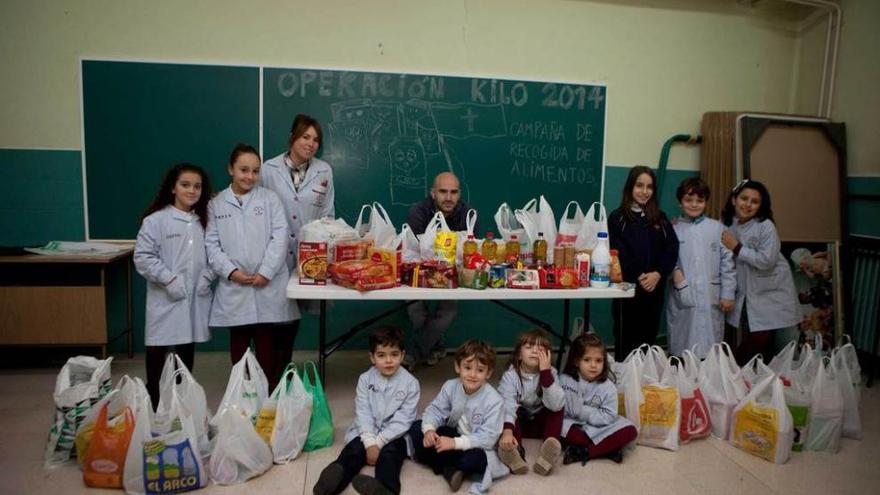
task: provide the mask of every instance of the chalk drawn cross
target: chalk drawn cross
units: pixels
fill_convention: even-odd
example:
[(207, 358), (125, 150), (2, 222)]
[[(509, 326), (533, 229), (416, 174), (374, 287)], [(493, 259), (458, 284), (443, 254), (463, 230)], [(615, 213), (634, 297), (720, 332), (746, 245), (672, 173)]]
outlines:
[(468, 129), (469, 133), (474, 131), (474, 120), (480, 116), (475, 114), (474, 114), (471, 107), (467, 107), (466, 111), (466, 115), (459, 117), (463, 120), (467, 121)]

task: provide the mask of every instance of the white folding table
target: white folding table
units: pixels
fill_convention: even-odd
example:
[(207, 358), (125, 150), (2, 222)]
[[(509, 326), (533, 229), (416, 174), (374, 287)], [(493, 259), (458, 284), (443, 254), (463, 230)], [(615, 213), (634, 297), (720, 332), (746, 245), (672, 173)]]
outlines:
[[(543, 328), (560, 339), (562, 347), (557, 355), (557, 369), (569, 339), (570, 307), (570, 300), (584, 300), (585, 318), (589, 323), (589, 300), (594, 299), (634, 298), (634, 289), (631, 285), (625, 286), (613, 285), (609, 288), (549, 289), (530, 290), (512, 289), (496, 289), (476, 290), (463, 288), (451, 289), (431, 289), (406, 287), (402, 286), (389, 289), (361, 292), (329, 283), (323, 286), (315, 285), (301, 285), (296, 276), (292, 276), (287, 288), (287, 296), (292, 299), (307, 299), (320, 301), (319, 326), (319, 374), (325, 379), (325, 362), (328, 357), (358, 332), (377, 321), (416, 301), (433, 300), (488, 300), (517, 315), (522, 317)], [(357, 324), (344, 334), (327, 343), (326, 328), (327, 300), (366, 301), (401, 301), (401, 305), (396, 305), (382, 313)], [(555, 332), (550, 325), (506, 303), (517, 300), (563, 300), (564, 304), (563, 326), (562, 333)]]

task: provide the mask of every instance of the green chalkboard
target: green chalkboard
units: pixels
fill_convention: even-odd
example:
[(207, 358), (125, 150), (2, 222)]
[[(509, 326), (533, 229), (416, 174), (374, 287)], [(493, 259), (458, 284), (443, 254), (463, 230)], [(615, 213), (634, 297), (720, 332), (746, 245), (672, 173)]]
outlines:
[(333, 166), (335, 183), (337, 215), (353, 223), (362, 203), (379, 200), (386, 207), (397, 225), (404, 221), (409, 205), (427, 197), (434, 175), (450, 169), (461, 178), (463, 198), (479, 210), (482, 230), (495, 230), (492, 216), (503, 201), (517, 208), (533, 197), (543, 193), (559, 215), (569, 200), (577, 200), (582, 204), (601, 199), (606, 110), (606, 88), (601, 86), (449, 76), (307, 69), (265, 68), (263, 76), (264, 118), (264, 159), (285, 151), (291, 122), (295, 113), (307, 113), (318, 119), (324, 131), (324, 142), (318, 155)]
[(229, 183), (225, 167), (232, 145), (241, 141), (257, 145), (259, 138), (259, 68), (243, 67), (102, 61), (84, 60), (82, 64), (84, 147), (87, 197), (87, 230), (89, 239), (135, 239), (139, 225), (139, 216), (153, 197), (165, 170), (175, 162), (190, 161), (207, 169), (217, 190)]

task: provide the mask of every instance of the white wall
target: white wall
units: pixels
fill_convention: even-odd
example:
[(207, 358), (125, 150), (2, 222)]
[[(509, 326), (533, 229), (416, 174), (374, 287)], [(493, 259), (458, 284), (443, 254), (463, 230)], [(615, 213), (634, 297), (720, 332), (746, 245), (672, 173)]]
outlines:
[[(0, 6), (0, 53), (5, 73), (0, 83), (0, 147), (31, 148), (79, 148), (81, 142), (78, 62), (80, 57), (288, 66), (302, 66), (473, 75), (580, 82), (605, 81), (609, 87), (607, 163), (611, 165), (656, 164), (661, 145), (671, 134), (698, 133), (702, 112), (720, 110), (792, 112), (800, 105), (796, 90), (806, 77), (797, 66), (798, 34), (786, 23), (763, 18), (732, 0), (623, 0), (619, 1), (533, 0), (432, 1), (428, 0), (308, 1), (157, 0), (153, 1), (4, 0)], [(670, 165), (674, 168), (698, 169), (697, 149), (675, 149)], [(848, 79), (840, 84), (840, 108), (858, 107), (844, 96), (860, 83)], [(877, 47), (847, 48), (864, 57)], [(876, 14), (876, 6), (860, 7)], [(846, 2), (871, 5), (870, 0)], [(861, 44), (866, 35), (848, 43)], [(851, 68), (841, 62), (841, 74)]]

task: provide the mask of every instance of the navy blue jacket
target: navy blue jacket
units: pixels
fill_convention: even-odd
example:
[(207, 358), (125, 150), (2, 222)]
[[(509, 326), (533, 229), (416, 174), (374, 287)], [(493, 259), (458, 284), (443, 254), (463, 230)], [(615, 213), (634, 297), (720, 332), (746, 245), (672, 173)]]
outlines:
[(638, 216), (637, 222), (629, 222), (619, 208), (611, 213), (608, 220), (610, 247), (617, 250), (623, 273), (624, 281), (636, 283), (640, 274), (656, 271), (661, 275), (661, 280), (665, 280), (675, 267), (678, 257), (679, 241), (671, 224), (666, 216), (662, 212), (659, 224), (655, 226), (649, 226), (644, 216)]
[[(406, 222), (415, 234), (419, 235), (423, 234), (427, 226), (437, 209), (432, 198), (429, 195), (427, 198), (411, 206), (407, 218)], [(449, 228), (453, 231), (467, 231), (466, 219), (467, 213), (471, 207), (460, 200), (449, 216), (445, 216)], [(479, 220), (477, 220), (474, 229), (474, 234), (477, 235), (479, 231)]]

